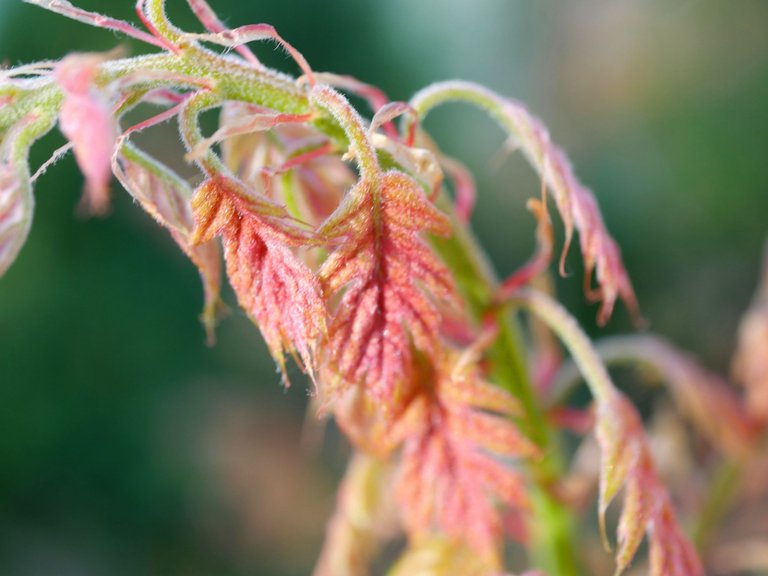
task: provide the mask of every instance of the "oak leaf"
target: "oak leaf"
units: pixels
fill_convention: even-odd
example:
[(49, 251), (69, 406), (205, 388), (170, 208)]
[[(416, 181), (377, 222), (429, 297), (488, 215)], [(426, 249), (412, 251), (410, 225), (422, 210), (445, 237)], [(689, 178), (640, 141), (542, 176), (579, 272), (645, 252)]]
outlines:
[(420, 186), (408, 176), (400, 172), (390, 170), (373, 181), (361, 179), (347, 195), (338, 210), (322, 225), (321, 235), (344, 240), (325, 262), (319, 273), (327, 297), (343, 292), (329, 330), (329, 361), (341, 381), (330, 383), (331, 390), (343, 388), (362, 381), (370, 393), (380, 400), (391, 401), (399, 384), (407, 377), (411, 358), (411, 345), (428, 354), (438, 352), (441, 316), (438, 306), (440, 302), (460, 307), (451, 274), (421, 237), (421, 233), (448, 235), (451, 231), (450, 220), (430, 203)]
[(222, 236), (227, 274), (240, 303), (261, 330), (269, 349), (285, 376), (285, 352), (296, 353), (304, 369), (313, 375), (316, 343), (325, 330), (325, 307), (320, 295), (320, 286), (312, 272), (294, 253), (292, 248), (312, 243), (311, 235), (288, 219), (282, 207), (251, 193), (237, 180), (223, 176), (208, 178), (197, 190), (191, 200), (196, 226), (193, 243), (206, 242), (217, 236)]

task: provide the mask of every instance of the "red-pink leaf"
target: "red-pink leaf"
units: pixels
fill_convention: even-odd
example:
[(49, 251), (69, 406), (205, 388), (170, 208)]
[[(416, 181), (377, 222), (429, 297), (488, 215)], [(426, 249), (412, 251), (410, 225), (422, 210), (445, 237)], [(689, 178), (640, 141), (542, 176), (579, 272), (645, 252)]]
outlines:
[(26, 240), (30, 230), (34, 207), (34, 200), (31, 179), (27, 163), (28, 143), (25, 147), (19, 143), (23, 140), (24, 130), (31, 129), (38, 118), (34, 113), (26, 116), (0, 136), (0, 277), (2, 277), (15, 260)]
[(222, 176), (205, 181), (194, 194), (192, 205), (197, 226), (194, 242), (205, 242), (216, 236), (222, 236), (228, 276), (240, 303), (259, 327), (272, 354), (284, 372), (284, 351), (297, 352), (305, 370), (313, 371), (316, 342), (325, 329), (325, 310), (317, 280), (304, 263), (296, 257), (290, 247), (309, 242), (310, 238), (307, 233), (272, 215), (278, 210), (272, 203), (249, 194), (237, 181)]
[(342, 245), (333, 252), (319, 272), (328, 297), (347, 288), (334, 314), (330, 330), (329, 360), (342, 380), (341, 387), (363, 381), (369, 391), (381, 400), (391, 401), (395, 390), (408, 371), (411, 355), (411, 340), (418, 349), (430, 354), (437, 351), (441, 316), (434, 300), (458, 304), (452, 277), (447, 269), (419, 236), (420, 231), (444, 235), (450, 233), (450, 221), (428, 201), (420, 187), (406, 175), (393, 171), (381, 175), (375, 191), (363, 180), (348, 194), (342, 206), (326, 224), (323, 231), (327, 236), (344, 238)]
[(530, 289), (515, 292), (513, 299), (527, 307), (552, 329), (568, 348), (585, 379), (595, 400), (596, 408), (596, 434), (601, 453), (600, 472), (599, 517), (601, 532), (607, 547), (604, 519), (607, 507), (621, 488), (625, 488), (623, 509), (619, 524), (619, 550), (617, 556), (617, 575), (623, 571), (635, 555), (644, 531), (649, 535), (653, 558), (651, 576), (701, 576), (703, 570), (693, 547), (679, 528), (666, 489), (658, 477), (638, 412), (627, 398), (616, 389), (592, 344), (565, 309), (547, 295)]
[[(405, 417), (410, 422), (405, 431), (398, 494), (406, 528), (413, 538), (436, 530), (465, 542), (478, 552), (489, 557), (496, 557), (502, 530), (502, 520), (497, 503), (524, 509), (529, 504), (521, 477), (497, 458), (501, 456), (534, 456), (538, 450), (522, 437), (516, 426), (508, 417), (481, 412), (473, 406), (501, 406), (505, 412), (515, 405), (511, 398), (501, 402), (500, 392), (480, 380), (474, 367), (466, 367), (457, 373), (453, 368), (457, 359), (450, 353), (441, 366), (418, 372), (420, 394)], [(456, 391), (469, 383), (478, 393), (477, 402), (467, 401)]]
[(635, 555), (644, 533), (648, 533), (651, 553), (651, 576), (703, 576), (703, 569), (693, 546), (680, 528), (666, 489), (659, 478), (636, 410), (624, 396), (617, 392), (602, 400), (598, 408), (598, 441), (604, 456), (601, 464), (600, 505), (601, 527), (605, 510), (618, 489), (624, 485), (623, 505), (618, 528), (617, 574), (623, 572)]

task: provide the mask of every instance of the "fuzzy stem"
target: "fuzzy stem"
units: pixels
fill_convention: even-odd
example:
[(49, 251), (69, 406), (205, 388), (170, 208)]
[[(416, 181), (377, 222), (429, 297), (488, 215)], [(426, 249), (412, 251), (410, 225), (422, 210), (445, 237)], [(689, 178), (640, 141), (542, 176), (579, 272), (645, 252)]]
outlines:
[(719, 463), (709, 486), (707, 494), (693, 523), (692, 539), (698, 550), (703, 551), (708, 547), (720, 521), (728, 511), (742, 483), (742, 478), (745, 466), (743, 461), (730, 458)]
[(511, 303), (520, 304), (531, 310), (553, 330), (571, 353), (574, 361), (583, 375), (586, 382), (597, 402), (604, 402), (610, 400), (617, 392), (600, 358), (586, 335), (578, 325), (573, 317), (558, 303), (548, 296), (538, 291), (527, 289), (522, 289), (510, 298)]

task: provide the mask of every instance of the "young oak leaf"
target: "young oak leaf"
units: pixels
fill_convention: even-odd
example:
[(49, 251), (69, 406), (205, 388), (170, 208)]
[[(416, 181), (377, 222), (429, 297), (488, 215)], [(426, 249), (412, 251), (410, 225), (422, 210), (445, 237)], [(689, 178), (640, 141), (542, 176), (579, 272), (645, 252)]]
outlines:
[(319, 283), (307, 266), (296, 257), (291, 248), (312, 243), (311, 235), (279, 216), (283, 208), (248, 192), (240, 182), (226, 176), (214, 176), (202, 183), (193, 196), (192, 206), (196, 227), (192, 243), (206, 242), (217, 236), (222, 236), (227, 274), (240, 304), (248, 313), (260, 329), (269, 349), (285, 376), (285, 351), (298, 354), (303, 368), (313, 375), (316, 342), (324, 332), (326, 311), (320, 292)]
[(430, 356), (437, 353), (441, 318), (438, 301), (461, 307), (450, 272), (421, 238), (422, 232), (448, 236), (451, 232), (450, 220), (433, 206), (417, 183), (404, 173), (394, 170), (382, 173), (373, 144), (361, 117), (338, 92), (326, 86), (316, 86), (310, 93), (310, 102), (335, 116), (350, 140), (350, 155), (357, 159), (361, 177), (346, 195), (338, 208), (321, 227), (318, 234), (330, 243), (341, 242), (323, 264), (319, 274), (327, 299), (344, 292), (335, 309), (329, 330), (328, 373), (337, 375), (326, 385), (333, 398), (353, 384), (363, 383), (368, 392), (385, 404), (392, 404), (411, 363), (412, 346)]
[(599, 499), (598, 509), (601, 532), (607, 548), (605, 516), (607, 508), (620, 489), (624, 487), (624, 501), (618, 529), (617, 575), (621, 574), (635, 555), (645, 532), (648, 536), (651, 552), (651, 576), (702, 576), (703, 569), (693, 546), (680, 529), (667, 491), (658, 476), (638, 412), (625, 396), (616, 389), (601, 360), (588, 338), (564, 308), (546, 294), (530, 289), (522, 289), (509, 298), (526, 307), (545, 323), (566, 345), (590, 389), (596, 403), (596, 436), (601, 453)]
[(169, 231), (173, 238), (198, 269), (203, 283), (205, 303), (202, 318), (209, 344), (213, 344), (215, 340), (215, 325), (226, 309), (220, 297), (221, 271), (221, 261), (219, 249), (215, 242), (193, 244), (191, 240), (195, 226), (191, 205), (192, 191), (186, 183), (170, 169), (128, 143), (125, 143), (117, 148), (112, 160), (113, 172), (122, 185), (148, 214)]
[(498, 504), (526, 509), (528, 502), (521, 477), (498, 459), (537, 455), (537, 449), (524, 438), (509, 417), (517, 412), (517, 404), (508, 394), (482, 381), (474, 366), (462, 366), (456, 355), (449, 353), (439, 366), (418, 369), (420, 395), (412, 401), (410, 410), (403, 416), (403, 448), (397, 492), (406, 528), (412, 539), (417, 540), (436, 531), (465, 543), (476, 552), (494, 562), (498, 562), (498, 547), (502, 532), (502, 519)]
[[(418, 119), (423, 119), (430, 110), (440, 104), (452, 101), (463, 101), (477, 106), (488, 112), (508, 134), (515, 146), (519, 147), (547, 187), (552, 192), (565, 228), (565, 245), (560, 265), (562, 271), (564, 258), (575, 228), (579, 232), (581, 249), (585, 267), (585, 282), (589, 298), (602, 301), (597, 321), (603, 325), (610, 316), (617, 299), (621, 298), (634, 316), (639, 316), (637, 301), (627, 272), (623, 264), (618, 246), (607, 230), (594, 197), (577, 179), (565, 155), (551, 140), (545, 125), (521, 104), (501, 96), (479, 85), (470, 82), (450, 81), (432, 85), (420, 91), (411, 99), (410, 104)], [(589, 288), (593, 271), (599, 286), (595, 289)]]
[(380, 399), (391, 399), (400, 378), (406, 373), (411, 357), (411, 337), (416, 348), (427, 353), (436, 353), (441, 316), (433, 298), (456, 304), (455, 288), (449, 272), (418, 234), (423, 232), (444, 235), (450, 234), (450, 222), (426, 198), (421, 188), (405, 174), (393, 171), (380, 175), (377, 192), (371, 191), (364, 183), (352, 189), (342, 207), (343, 218), (331, 218), (323, 228), (324, 233), (345, 239), (326, 261), (319, 273), (327, 294), (332, 295), (346, 288), (330, 328), (331, 362), (348, 383), (365, 382), (370, 392)]
[(618, 528), (618, 545), (616, 574), (621, 574), (631, 562), (646, 532), (649, 538), (651, 566), (650, 576), (697, 576), (703, 574), (703, 569), (693, 546), (681, 530), (667, 491), (658, 476), (643, 430), (639, 415), (633, 405), (620, 393), (616, 392), (598, 403), (597, 439), (603, 453), (600, 477), (600, 509), (601, 531), (605, 531), (603, 520), (608, 505), (620, 487), (624, 486), (623, 505)]
[(39, 115), (36, 111), (28, 114), (0, 133), (0, 277), (2, 277), (15, 260), (26, 240), (30, 230), (34, 207), (34, 200), (28, 162), (28, 156), (31, 143), (55, 125), (55, 116)]

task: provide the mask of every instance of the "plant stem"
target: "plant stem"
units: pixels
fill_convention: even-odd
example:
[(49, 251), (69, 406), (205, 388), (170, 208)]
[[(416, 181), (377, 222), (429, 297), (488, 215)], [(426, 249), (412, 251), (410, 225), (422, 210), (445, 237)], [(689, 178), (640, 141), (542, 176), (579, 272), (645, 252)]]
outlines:
[(704, 551), (709, 544), (720, 521), (727, 512), (741, 485), (744, 468), (744, 462), (729, 457), (720, 463), (709, 486), (708, 493), (693, 524), (692, 540), (699, 551)]

